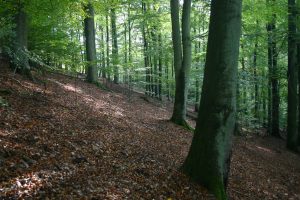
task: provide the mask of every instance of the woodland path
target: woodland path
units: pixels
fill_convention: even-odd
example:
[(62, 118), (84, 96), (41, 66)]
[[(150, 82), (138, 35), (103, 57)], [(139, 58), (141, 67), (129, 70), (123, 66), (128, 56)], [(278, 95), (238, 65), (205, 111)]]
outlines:
[[(107, 91), (90, 84), (63, 75), (51, 74), (42, 77), (46, 83), (46, 87), (26, 81), (18, 75), (13, 77), (11, 73), (1, 70), (0, 85), (1, 90), (10, 90), (11, 94), (0, 94), (8, 102), (9, 107), (0, 107), (0, 199), (32, 198), (55, 199), (214, 199), (211, 195), (207, 193), (205, 189), (189, 181), (189, 179), (178, 171), (187, 153), (193, 134), (167, 121), (171, 114), (170, 109), (153, 101), (148, 102), (141, 98), (141, 94), (134, 93), (130, 99), (125, 95), (116, 91)], [(228, 191), (232, 199), (300, 199), (300, 156), (289, 152), (285, 150), (283, 141), (272, 138), (260, 137), (245, 133), (246, 136), (235, 138), (233, 152), (230, 181)]]

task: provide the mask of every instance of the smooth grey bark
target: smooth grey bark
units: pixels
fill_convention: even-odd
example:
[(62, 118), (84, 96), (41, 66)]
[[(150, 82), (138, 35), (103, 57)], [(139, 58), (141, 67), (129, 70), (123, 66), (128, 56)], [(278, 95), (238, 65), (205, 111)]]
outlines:
[(118, 63), (119, 65), (118, 50), (117, 34), (116, 21), (116, 17), (115, 8), (111, 8), (111, 26), (112, 44), (112, 59), (113, 67), (114, 77), (113, 82), (116, 84), (120, 83), (119, 82), (119, 74)]
[(187, 157), (182, 167), (183, 172), (190, 176), (191, 179), (207, 187), (220, 200), (227, 199), (225, 187), (227, 182), (229, 171), (232, 137), (235, 128), (236, 114), (236, 99), (237, 71), (239, 51), (239, 44), (241, 29), (241, 7), (242, 1), (238, 0), (212, 0), (208, 42), (203, 84), (198, 117), (195, 131), (191, 146)]
[(84, 20), (84, 24), (86, 48), (87, 71), (87, 81), (91, 83), (96, 83), (98, 80), (97, 70), (97, 66), (96, 59), (97, 61), (96, 54), (95, 35), (94, 13), (94, 11), (93, 6), (90, 1), (85, 7), (86, 16)]
[(191, 50), (190, 27), (191, 0), (185, 0), (183, 5), (182, 24), (182, 37), (181, 39), (179, 20), (179, 0), (170, 0), (171, 9), (172, 29), (172, 37), (174, 53), (175, 82), (175, 99), (172, 117), (171, 116), (171, 121), (177, 124), (189, 127), (186, 121), (186, 106), (188, 90), (189, 75), (191, 63)]
[(297, 151), (298, 142), (298, 138), (297, 107), (298, 103), (297, 98), (297, 54), (296, 31), (296, 17), (295, 0), (288, 0), (288, 56), (288, 104), (287, 139), (287, 148), (293, 151)]

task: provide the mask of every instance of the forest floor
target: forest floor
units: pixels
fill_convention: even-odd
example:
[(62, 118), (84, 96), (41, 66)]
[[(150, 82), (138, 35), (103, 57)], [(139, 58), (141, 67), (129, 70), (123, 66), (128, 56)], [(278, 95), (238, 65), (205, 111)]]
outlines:
[[(184, 175), (178, 171), (187, 154), (192, 138), (192, 133), (169, 122), (171, 112), (170, 107), (153, 100), (148, 101), (141, 94), (133, 93), (130, 98), (118, 90), (109, 91), (63, 75), (51, 74), (41, 77), (46, 84), (38, 84), (28, 81), (17, 75), (13, 76), (10, 72), (2, 70), (0, 78), (0, 93), (2, 105), (0, 109), (0, 199), (158, 199), (215, 199), (205, 189), (192, 182)], [(300, 199), (300, 156), (286, 150), (284, 141), (269, 137), (261, 137), (254, 134), (245, 134), (234, 139), (232, 163), (228, 192), (231, 199), (237, 200), (244, 199)]]

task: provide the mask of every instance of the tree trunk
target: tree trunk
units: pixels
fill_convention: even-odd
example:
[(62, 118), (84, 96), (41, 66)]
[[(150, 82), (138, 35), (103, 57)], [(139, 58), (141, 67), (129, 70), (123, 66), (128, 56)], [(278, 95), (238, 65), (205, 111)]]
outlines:
[[(144, 64), (144, 65), (146, 72), (146, 78), (145, 82), (146, 82), (145, 90), (146, 90), (145, 94), (149, 96), (150, 96), (150, 75), (148, 51), (148, 43), (146, 35), (146, 22), (145, 18), (144, 18), (142, 26), (143, 44)], [(142, 11), (145, 16), (146, 13), (146, 4), (144, 3), (142, 3)]]
[(162, 100), (162, 56), (164, 55), (162, 49), (162, 38), (161, 33), (159, 33), (158, 40), (159, 55), (157, 56), (159, 57), (158, 60), (158, 71), (159, 69), (158, 76), (159, 76), (158, 83), (158, 96), (159, 100)]
[[(257, 57), (258, 41), (258, 36), (256, 36), (255, 41), (253, 56), (253, 68), (254, 84), (254, 97), (255, 103), (254, 112), (254, 116), (258, 122), (259, 120), (259, 107), (258, 90), (258, 85), (257, 68)], [(257, 23), (258, 25), (258, 22)]]
[(211, 5), (211, 13), (209, 31), (208, 44), (202, 94), (197, 122), (193, 140), (189, 153), (182, 167), (183, 171), (195, 181), (207, 187), (220, 200), (227, 199), (225, 187), (227, 182), (229, 171), (232, 137), (235, 128), (237, 71), (241, 22), (241, 7), (242, 1), (238, 0), (212, 0)]
[(106, 78), (106, 66), (105, 62), (106, 64), (105, 59), (105, 49), (104, 34), (104, 30), (103, 26), (100, 26), (101, 36), (101, 44), (100, 49), (101, 47), (100, 53), (102, 58), (101, 61), (102, 66), (101, 67), (102, 74), (102, 78)]
[(131, 89), (131, 84), (133, 80), (132, 79), (132, 70), (133, 72), (132, 66), (133, 68), (132, 63), (132, 53), (131, 49), (132, 47), (131, 30), (131, 15), (130, 11), (131, 9), (131, 5), (129, 2), (128, 13), (128, 54), (129, 70), (129, 84)]
[[(297, 61), (298, 79), (298, 146), (300, 146), (300, 41), (299, 36), (296, 41), (297, 43)], [(299, 11), (300, 5), (300, 1), (298, 0), (296, 2), (297, 13), (296, 24), (297, 35), (300, 31), (300, 15)]]
[(87, 81), (91, 83), (95, 83), (98, 81), (97, 70), (96, 56), (95, 37), (95, 33), (94, 14), (94, 10), (92, 5), (90, 1), (85, 8), (85, 11), (87, 15), (85, 19), (84, 18), (84, 23), (86, 43), (86, 58), (88, 63), (87, 64)]
[(115, 8), (111, 8), (111, 22), (112, 40), (112, 52), (113, 66), (114, 78), (113, 80), (115, 84), (118, 84), (119, 82), (119, 76), (118, 63), (119, 65), (118, 56), (118, 51), (117, 34), (116, 21), (116, 17)]
[(175, 91), (175, 99), (172, 117), (170, 120), (179, 125), (188, 126), (186, 122), (186, 105), (188, 90), (189, 73), (191, 64), (191, 50), (190, 27), (190, 20), (191, 4), (191, 0), (185, 0), (183, 5), (182, 24), (182, 49), (180, 39), (179, 14), (179, 4), (178, 0), (171, 0), (171, 7), (172, 29), (172, 36), (174, 52), (175, 77), (176, 90)]
[(295, 0), (288, 0), (288, 9), (289, 13), (288, 18), (288, 110), (287, 133), (287, 148), (293, 151), (297, 151), (298, 142), (298, 138), (297, 115), (297, 103), (298, 105), (297, 98), (297, 54), (296, 31), (296, 17)]
[(17, 67), (19, 67), (22, 74), (26, 76), (28, 78), (32, 80), (33, 80), (33, 77), (30, 70), (29, 59), (27, 51), (28, 49), (28, 23), (27, 14), (22, 3), (19, 3), (17, 7), (17, 12), (15, 16), (16, 28), (15, 27), (16, 35), (14, 47), (14, 51), (16, 58), (14, 58), (20, 60), (20, 63), (16, 63)]
[[(194, 46), (196, 57), (196, 73), (197, 73), (195, 77), (195, 100), (194, 111), (197, 112), (199, 111), (199, 107), (200, 93), (200, 87), (199, 72), (200, 58), (197, 54), (201, 52), (201, 43), (200, 41), (195, 43), (195, 48)], [(197, 32), (197, 30), (195, 27), (194, 29), (194, 33), (196, 36)], [(200, 25), (200, 21), (201, 22), (199, 18), (199, 23)], [(200, 31), (199, 29), (199, 33), (200, 35)]]
[[(279, 105), (280, 101), (279, 92), (278, 82), (277, 67), (277, 50), (275, 38), (276, 25), (275, 24), (276, 16), (274, 13), (271, 20), (267, 25), (268, 39), (268, 63), (270, 87), (269, 90), (269, 118), (268, 116), (269, 122), (269, 131), (271, 135), (276, 137), (280, 137), (279, 128)], [(267, 0), (267, 5), (270, 3), (270, 0)], [(275, 1), (276, 0), (271, 0), (271, 1)]]
[(110, 81), (111, 80), (110, 73), (111, 75), (110, 70), (110, 50), (109, 45), (110, 47), (109, 42), (109, 25), (108, 12), (109, 12), (107, 9), (106, 20), (106, 67), (107, 79)]

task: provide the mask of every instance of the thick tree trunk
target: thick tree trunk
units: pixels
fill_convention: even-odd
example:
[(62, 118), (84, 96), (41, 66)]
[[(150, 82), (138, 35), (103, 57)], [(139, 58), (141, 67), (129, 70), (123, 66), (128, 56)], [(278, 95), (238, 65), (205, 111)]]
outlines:
[(298, 78), (298, 146), (300, 146), (300, 43), (298, 38), (297, 45), (297, 62)]
[(188, 90), (189, 73), (191, 64), (191, 50), (190, 27), (190, 20), (191, 4), (191, 0), (185, 0), (183, 5), (182, 24), (182, 49), (181, 46), (180, 37), (179, 14), (179, 2), (176, 0), (171, 0), (171, 7), (172, 29), (172, 34), (174, 53), (175, 77), (176, 77), (175, 82), (176, 86), (174, 107), (172, 116), (171, 121), (179, 125), (188, 126), (186, 122), (186, 105)]
[(119, 82), (119, 71), (118, 66), (119, 62), (118, 57), (118, 51), (117, 34), (116, 21), (116, 17), (115, 8), (111, 8), (111, 22), (112, 40), (112, 52), (113, 66), (114, 78), (113, 80), (115, 84), (118, 84)]
[(16, 30), (16, 35), (14, 47), (14, 51), (16, 58), (17, 56), (19, 61), (20, 59), (20, 63), (17, 64), (20, 69), (21, 73), (30, 79), (33, 80), (33, 78), (30, 69), (29, 60), (27, 52), (28, 48), (28, 23), (27, 14), (24, 9), (23, 3), (19, 3), (17, 8), (17, 12), (15, 16), (16, 27), (15, 32)]
[[(271, 20), (267, 25), (268, 39), (268, 63), (270, 87), (269, 90), (269, 98), (271, 98), (269, 104), (269, 118), (268, 116), (269, 122), (269, 131), (271, 135), (276, 137), (280, 137), (279, 128), (279, 108), (280, 100), (278, 83), (277, 66), (277, 50), (275, 38), (276, 25), (275, 24), (276, 16), (274, 13)], [(270, 0), (267, 0), (267, 5), (270, 3)], [(271, 0), (271, 1), (275, 1), (276, 0)]]
[(288, 110), (287, 133), (287, 148), (293, 151), (297, 151), (298, 142), (298, 138), (297, 115), (297, 103), (298, 105), (297, 98), (297, 54), (296, 31), (296, 17), (295, 0), (288, 0), (288, 9), (289, 13), (288, 22), (288, 78)]
[(95, 83), (98, 81), (96, 57), (95, 35), (94, 13), (93, 5), (89, 2), (85, 8), (85, 11), (87, 15), (85, 19), (84, 18), (84, 23), (86, 43), (86, 58), (88, 63), (87, 64), (87, 81), (91, 83)]
[[(300, 40), (298, 36), (296, 41), (297, 43), (297, 61), (298, 79), (298, 146), (300, 146)], [(300, 12), (299, 14), (300, 8), (300, 0), (297, 0), (296, 3), (296, 13), (297, 11), (296, 26), (297, 34), (299, 34), (300, 30)]]
[(193, 140), (189, 153), (182, 167), (183, 171), (195, 181), (207, 187), (220, 200), (227, 199), (225, 187), (228, 178), (231, 150), (232, 136), (235, 128), (236, 106), (237, 65), (238, 63), (239, 45), (241, 22), (241, 7), (242, 1), (238, 0), (212, 0), (211, 5), (211, 13), (206, 61), (202, 94), (200, 104), (199, 113)]

